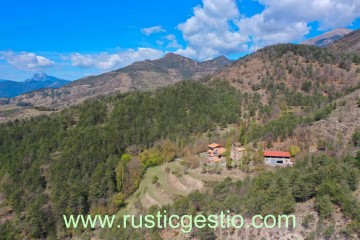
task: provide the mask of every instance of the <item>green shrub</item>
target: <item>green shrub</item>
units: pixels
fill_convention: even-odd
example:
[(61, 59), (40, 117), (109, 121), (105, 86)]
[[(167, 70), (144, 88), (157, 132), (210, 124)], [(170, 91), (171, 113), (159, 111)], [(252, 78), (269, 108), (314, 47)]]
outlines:
[(327, 148), (327, 141), (324, 139), (319, 139), (317, 145), (317, 149), (320, 151), (325, 151)]
[(327, 240), (331, 239), (331, 238), (333, 235), (335, 231), (334, 225), (331, 225), (327, 228), (326, 228), (323, 234), (325, 240)]
[(30, 106), (33, 104), (26, 102), (19, 102), (15, 104), (17, 105), (15, 106), (26, 107)]
[(309, 93), (312, 87), (312, 82), (311, 81), (307, 81), (303, 83), (301, 87), (301, 91), (302, 90), (308, 93), (308, 91)]
[(299, 147), (295, 145), (291, 145), (289, 149), (289, 150), (291, 157), (295, 157), (299, 152), (300, 154), (300, 149)]
[(113, 199), (113, 203), (116, 207), (120, 207), (124, 205), (125, 203), (125, 198), (124, 194), (120, 193), (116, 193), (115, 195), (114, 193)]
[(359, 147), (360, 145), (360, 131), (358, 130), (357, 130), (353, 133), (352, 137), (352, 141), (355, 147)]
[(320, 216), (320, 217), (325, 218), (330, 217), (333, 212), (332, 203), (330, 199), (329, 195), (321, 195), (316, 197), (316, 208)]
[(336, 102), (335, 104), (331, 104), (315, 112), (314, 117), (314, 121), (320, 121), (318, 120), (324, 119), (331, 114), (332, 111), (336, 109)]
[(306, 228), (309, 228), (311, 223), (315, 220), (314, 219), (313, 215), (309, 214), (310, 215), (305, 216), (302, 222), (302, 226)]
[(161, 163), (162, 163), (161, 155), (160, 151), (156, 148), (145, 149), (140, 155), (139, 154), (141, 162), (143, 163), (145, 167), (155, 166), (160, 164)]
[(157, 183), (159, 178), (158, 177), (157, 175), (154, 175), (152, 179), (152, 184), (156, 184)]

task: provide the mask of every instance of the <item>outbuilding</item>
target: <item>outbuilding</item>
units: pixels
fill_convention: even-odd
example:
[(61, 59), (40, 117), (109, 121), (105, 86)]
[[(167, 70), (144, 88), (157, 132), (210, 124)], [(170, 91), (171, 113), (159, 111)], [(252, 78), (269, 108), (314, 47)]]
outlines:
[(276, 166), (286, 166), (293, 165), (293, 160), (292, 162), (291, 156), (289, 152), (277, 151), (265, 150), (264, 153), (264, 161), (265, 165)]

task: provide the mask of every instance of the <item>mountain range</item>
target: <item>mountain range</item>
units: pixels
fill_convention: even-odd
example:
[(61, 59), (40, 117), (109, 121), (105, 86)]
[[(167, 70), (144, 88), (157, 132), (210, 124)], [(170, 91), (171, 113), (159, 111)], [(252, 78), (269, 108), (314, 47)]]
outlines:
[[(63, 86), (60, 84), (56, 85), (44, 86), (44, 89), (33, 89), (21, 92), (14, 92), (10, 95), (12, 103), (25, 102), (40, 106), (62, 107), (79, 103), (86, 99), (102, 95), (114, 94), (116, 92), (127, 92), (135, 90), (152, 90), (178, 82), (185, 79), (199, 79), (211, 75), (224, 68), (231, 65), (232, 61), (223, 56), (218, 57), (208, 61), (200, 62), (172, 53), (168, 53), (162, 58), (155, 60), (148, 60), (137, 62), (125, 67), (109, 72), (94, 76), (89, 76), (72, 82)], [(359, 50), (360, 32), (342, 28), (339, 28), (303, 42), (304, 44), (323, 47), (328, 47), (334, 49), (338, 49), (344, 52), (349, 51)], [(28, 82), (34, 82), (33, 79)], [(245, 88), (249, 88), (248, 84)]]
[[(95, 76), (90, 76), (71, 82), (43, 74), (35, 74), (32, 78), (28, 79), (23, 82), (17, 82), (5, 80), (0, 80), (0, 97), (13, 98), (12, 103), (27, 102), (35, 105), (44, 106), (56, 106), (56, 107), (79, 103), (88, 98), (95, 97), (95, 96), (112, 94), (116, 92), (126, 92), (134, 90), (151, 90), (169, 85), (185, 79), (199, 79), (212, 74), (232, 64), (232, 61), (223, 56), (218, 57), (208, 61), (200, 62), (172, 53), (168, 53), (162, 58), (155, 60), (148, 60), (137, 62), (123, 68)], [(320, 47), (327, 47), (344, 52), (347, 51), (360, 51), (360, 32), (342, 28), (338, 28), (306, 41), (302, 43)]]
[(65, 80), (61, 79), (51, 76), (49, 76), (45, 73), (35, 73), (32, 77), (22, 82), (18, 82), (9, 80), (0, 80), (0, 98), (11, 98), (27, 92), (43, 88), (57, 88), (69, 83), (70, 81)]
[(88, 98), (103, 95), (108, 95), (117, 92), (126, 92), (136, 90), (152, 90), (187, 79), (199, 79), (215, 72), (231, 64), (232, 61), (223, 56), (218, 57), (211, 60), (200, 62), (172, 53), (168, 53), (162, 58), (155, 60), (148, 60), (137, 62), (122, 68), (95, 76), (90, 76), (72, 82), (57, 89), (44, 89), (38, 90), (15, 97), (11, 102), (27, 102), (35, 105), (44, 106), (54, 106), (56, 107), (79, 103)]

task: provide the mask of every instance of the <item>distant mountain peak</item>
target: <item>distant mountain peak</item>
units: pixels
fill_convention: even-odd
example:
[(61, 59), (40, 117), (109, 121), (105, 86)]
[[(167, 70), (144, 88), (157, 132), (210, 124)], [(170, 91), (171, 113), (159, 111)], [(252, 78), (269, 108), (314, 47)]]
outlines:
[(4, 97), (6, 98), (10, 98), (32, 91), (44, 88), (58, 88), (70, 82), (68, 81), (51, 76), (47, 75), (46, 73), (40, 72), (41, 73), (36, 73), (30, 78), (22, 82), (10, 81), (12, 80), (2, 81), (0, 79), (0, 98)]
[(32, 76), (31, 80), (34, 81), (43, 81), (47, 79), (48, 77), (48, 75), (46, 73), (42, 72), (38, 73), (36, 73)]
[(40, 72), (38, 73), (34, 73), (32, 77), (28, 79), (25, 80), (25, 82), (30, 82), (34, 81), (39, 82), (47, 81), (49, 76), (45, 73), (44, 72)]
[(34, 73), (33, 77), (44, 77), (49, 76), (44, 72), (37, 72), (39, 73)]
[(335, 29), (325, 33), (313, 38), (307, 40), (302, 43), (303, 44), (311, 45), (320, 47), (324, 47), (329, 45), (338, 40), (342, 38), (346, 35), (352, 32), (352, 30), (344, 28), (338, 28), (336, 29)]
[(40, 73), (34, 73), (34, 75), (30, 78), (25, 80), (25, 82), (49, 82), (66, 81), (62, 79), (61, 79), (51, 76), (50, 76), (43, 72), (38, 72)]

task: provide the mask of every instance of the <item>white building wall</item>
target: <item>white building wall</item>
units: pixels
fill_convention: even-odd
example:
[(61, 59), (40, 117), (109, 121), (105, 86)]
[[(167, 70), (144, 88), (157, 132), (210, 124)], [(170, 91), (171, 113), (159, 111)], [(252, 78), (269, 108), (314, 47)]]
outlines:
[(290, 159), (291, 158), (277, 157), (264, 157), (264, 163), (267, 165), (278, 165), (282, 166), (283, 165), (291, 165), (292, 163)]

